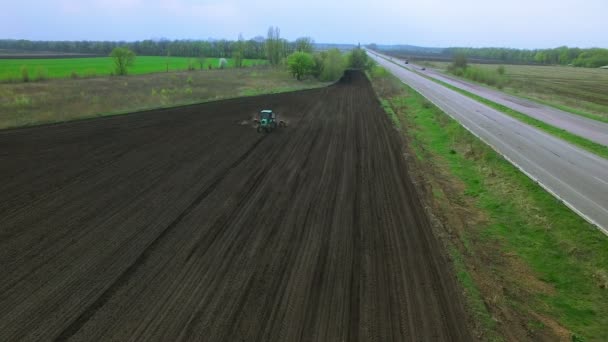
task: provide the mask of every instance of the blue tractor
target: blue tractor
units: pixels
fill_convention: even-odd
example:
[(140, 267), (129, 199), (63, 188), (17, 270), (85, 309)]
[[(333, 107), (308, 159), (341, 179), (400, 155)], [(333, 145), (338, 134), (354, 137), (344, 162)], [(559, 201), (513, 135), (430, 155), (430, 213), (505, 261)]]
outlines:
[(264, 132), (269, 133), (278, 126), (276, 114), (271, 110), (262, 110), (259, 114), (258, 124), (257, 131), (259, 133)]

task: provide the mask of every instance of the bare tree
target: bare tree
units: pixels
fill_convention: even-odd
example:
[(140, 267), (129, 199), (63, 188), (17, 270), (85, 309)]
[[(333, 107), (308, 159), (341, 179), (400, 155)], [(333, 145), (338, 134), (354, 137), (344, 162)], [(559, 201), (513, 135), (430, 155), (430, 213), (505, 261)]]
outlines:
[(243, 66), (243, 62), (245, 47), (245, 42), (243, 37), (240, 33), (237, 41), (234, 52), (233, 53), (234, 65), (236, 68), (240, 68)]
[(269, 63), (272, 65), (278, 65), (280, 61), (281, 57), (282, 44), (280, 37), (280, 31), (278, 27), (273, 27), (271, 26), (268, 31), (266, 42), (266, 51)]

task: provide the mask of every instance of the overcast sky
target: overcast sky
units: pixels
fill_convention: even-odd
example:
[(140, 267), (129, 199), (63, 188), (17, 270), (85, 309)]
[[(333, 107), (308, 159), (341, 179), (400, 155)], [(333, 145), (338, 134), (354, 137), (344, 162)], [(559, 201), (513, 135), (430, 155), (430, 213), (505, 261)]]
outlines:
[(301, 36), (311, 36), (316, 42), (331, 43), (356, 43), (407, 44), (425, 46), (489, 46), (527, 48), (545, 48), (563, 45), (585, 47), (608, 47), (608, 0), (582, 0), (576, 1), (554, 0), (417, 0), (369, 0), (365, 1), (309, 0), (304, 1), (274, 0), (229, 0), (223, 1), (185, 0), (19, 0), (4, 2), (0, 15), (0, 38), (40, 40), (138, 40), (163, 37), (171, 39), (196, 39), (217, 38), (236, 39), (240, 32), (247, 38), (265, 34), (270, 25), (279, 26), (282, 37), (292, 40)]

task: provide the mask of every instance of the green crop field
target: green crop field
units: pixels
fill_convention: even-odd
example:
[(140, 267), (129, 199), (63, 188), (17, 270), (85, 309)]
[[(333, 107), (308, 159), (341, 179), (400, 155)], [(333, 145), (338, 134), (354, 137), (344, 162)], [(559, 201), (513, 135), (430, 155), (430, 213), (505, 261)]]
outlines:
[[(608, 70), (602, 69), (583, 68), (560, 66), (504, 65), (506, 81), (503, 91), (519, 96), (525, 97), (554, 106), (573, 113), (591, 117), (596, 116), (608, 120)], [(422, 62), (420, 63), (447, 72), (447, 66), (451, 63), (443, 62)], [(496, 71), (499, 66), (494, 64), (470, 64), (471, 66), (485, 70)]]
[[(22, 68), (26, 68), (29, 75), (29, 80), (36, 80), (40, 78), (94, 77), (95, 76), (110, 75), (113, 70), (113, 60), (109, 57), (97, 57), (93, 58), (63, 58), (41, 59), (0, 59), (0, 81), (23, 81)], [(201, 68), (196, 58), (178, 57), (146, 56), (138, 56), (133, 67), (129, 69), (129, 74), (144, 74), (167, 71), (167, 61), (169, 71), (187, 70), (190, 61), (192, 61), (196, 69)], [(210, 64), (214, 69), (219, 67), (219, 58), (205, 58), (204, 64), (206, 70)], [(267, 64), (267, 60), (244, 60), (243, 64), (247, 66)], [(227, 59), (227, 67), (232, 67), (235, 62), (231, 59)]]

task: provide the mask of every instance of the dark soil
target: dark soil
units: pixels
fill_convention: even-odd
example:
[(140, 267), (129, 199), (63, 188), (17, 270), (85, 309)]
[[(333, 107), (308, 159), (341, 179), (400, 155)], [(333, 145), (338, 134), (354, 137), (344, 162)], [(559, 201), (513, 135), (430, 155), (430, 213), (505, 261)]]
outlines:
[[(254, 97), (56, 125), (0, 132), (0, 270), (0, 337), (1, 341), (68, 339), (84, 341), (98, 340), (299, 341), (416, 341), (471, 340), (458, 286), (408, 176), (400, 138), (382, 111), (366, 78), (355, 71), (348, 80), (328, 88), (286, 94)], [(267, 107), (290, 117), (290, 126), (260, 135), (251, 125), (234, 124)]]

